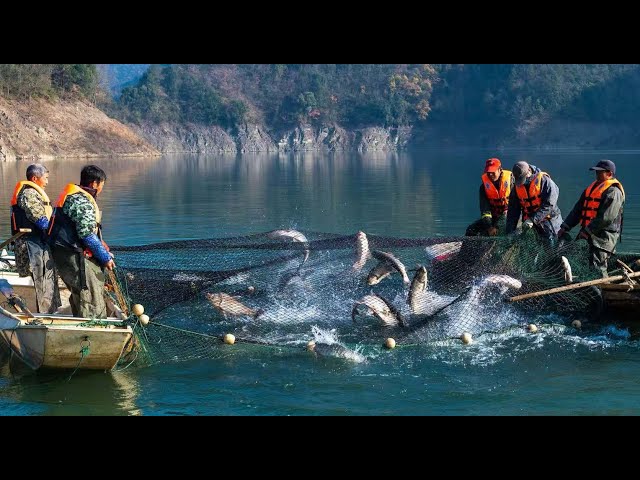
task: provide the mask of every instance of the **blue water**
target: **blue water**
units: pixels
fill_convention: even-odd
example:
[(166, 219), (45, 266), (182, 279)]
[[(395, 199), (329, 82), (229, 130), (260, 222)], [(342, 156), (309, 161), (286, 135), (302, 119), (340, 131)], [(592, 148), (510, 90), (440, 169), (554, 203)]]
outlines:
[[(115, 372), (78, 372), (68, 381), (68, 375), (44, 374), (14, 377), (5, 370), (0, 378), (0, 413), (14, 415), (493, 415), (639, 414), (637, 373), (640, 351), (633, 326), (606, 324), (577, 332), (558, 319), (533, 336), (518, 329), (477, 337), (470, 347), (453, 340), (435, 345), (400, 346), (390, 352), (377, 347), (365, 350), (366, 364), (313, 356), (303, 350), (236, 344), (218, 358), (169, 363)], [(627, 193), (624, 237), (619, 250), (640, 252), (640, 151), (493, 151), (474, 149), (452, 149), (393, 154), (321, 154), (217, 156), (176, 156), (147, 159), (95, 159), (110, 175), (99, 201), (104, 213), (105, 237), (111, 245), (132, 245), (171, 240), (235, 236), (283, 228), (344, 234), (362, 230), (370, 234), (412, 237), (463, 235), (466, 225), (478, 217), (477, 192), (485, 158), (497, 155), (508, 168), (517, 160), (527, 160), (550, 173), (561, 189), (559, 206), (566, 214), (595, 175), (587, 169), (602, 157), (614, 160)], [(51, 171), (49, 194), (54, 199), (67, 182), (78, 182), (78, 172), (87, 161), (63, 160), (46, 163)], [(8, 205), (14, 184), (24, 173), (27, 163), (0, 163), (2, 198), (0, 218), (8, 218)], [(8, 221), (0, 226), (0, 238), (8, 238)]]

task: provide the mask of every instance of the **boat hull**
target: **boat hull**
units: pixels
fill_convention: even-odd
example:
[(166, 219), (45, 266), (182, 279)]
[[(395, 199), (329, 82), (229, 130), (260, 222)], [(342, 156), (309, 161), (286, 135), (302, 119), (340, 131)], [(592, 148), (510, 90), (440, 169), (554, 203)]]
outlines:
[(111, 370), (117, 365), (125, 347), (134, 334), (130, 326), (124, 326), (117, 318), (102, 322), (106, 326), (80, 326), (90, 320), (66, 316), (41, 316), (38, 320), (43, 323), (30, 324), (28, 318), (18, 320), (4, 315), (0, 315), (0, 348), (16, 357), (33, 370), (44, 368), (53, 369), (70, 369)]

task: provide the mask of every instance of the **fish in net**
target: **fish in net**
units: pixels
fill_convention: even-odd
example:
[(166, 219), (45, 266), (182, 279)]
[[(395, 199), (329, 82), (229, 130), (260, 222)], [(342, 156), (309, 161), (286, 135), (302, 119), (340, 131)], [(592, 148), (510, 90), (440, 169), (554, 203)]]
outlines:
[(533, 317), (551, 313), (571, 317), (597, 314), (604, 304), (599, 288), (581, 288), (511, 303), (506, 301), (510, 297), (598, 278), (599, 273), (589, 268), (586, 242), (577, 241), (554, 245), (540, 240), (534, 232), (509, 237), (455, 237), (399, 238), (358, 233), (346, 235), (280, 230), (239, 237), (166, 242), (139, 246), (111, 247), (118, 261), (117, 278), (128, 303), (141, 303), (152, 321), (146, 326), (135, 323), (135, 341), (127, 348), (122, 362), (144, 364), (199, 358), (217, 358), (231, 353), (221, 340), (226, 333), (233, 333), (238, 343), (300, 349), (314, 338), (313, 331), (332, 331), (344, 345), (380, 345), (385, 337), (393, 336), (401, 344), (426, 343), (460, 337), (465, 331), (474, 335), (528, 324)]

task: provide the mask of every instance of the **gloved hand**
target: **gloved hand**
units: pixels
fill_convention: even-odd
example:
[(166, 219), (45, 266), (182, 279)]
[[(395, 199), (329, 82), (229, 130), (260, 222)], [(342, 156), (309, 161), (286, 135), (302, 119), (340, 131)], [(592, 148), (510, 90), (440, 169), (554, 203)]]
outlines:
[(530, 219), (528, 219), (522, 223), (522, 231), (525, 232), (533, 227), (533, 221)]

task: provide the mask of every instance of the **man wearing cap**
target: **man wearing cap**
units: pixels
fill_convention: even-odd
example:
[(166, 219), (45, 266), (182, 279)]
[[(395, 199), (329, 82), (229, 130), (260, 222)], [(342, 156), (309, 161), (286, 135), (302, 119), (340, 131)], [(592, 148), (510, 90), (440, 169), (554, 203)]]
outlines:
[(598, 162), (591, 170), (596, 172), (596, 180), (587, 187), (562, 225), (558, 234), (560, 238), (580, 222), (581, 229), (577, 237), (579, 239), (586, 239), (589, 244), (589, 259), (591, 267), (599, 271), (603, 278), (608, 276), (607, 269), (609, 257), (615, 252), (615, 248), (621, 233), (625, 193), (621, 183), (615, 178), (616, 167), (613, 161), (604, 159)]
[(501, 161), (497, 158), (491, 158), (486, 160), (484, 172), (481, 178), (482, 182), (479, 191), (479, 201), (481, 218), (470, 225), (467, 229), (465, 235), (469, 236), (486, 235), (493, 236), (497, 235), (499, 230), (504, 231), (504, 226), (510, 193), (513, 189), (513, 178), (510, 171), (501, 169)]
[(561, 212), (557, 204), (559, 193), (559, 188), (547, 173), (535, 166), (523, 161), (517, 161), (512, 170), (516, 187), (512, 191), (509, 201), (506, 225), (506, 234), (511, 233), (515, 231), (519, 220), (522, 215), (522, 232), (532, 228), (543, 238), (551, 242), (555, 241), (562, 222)]

